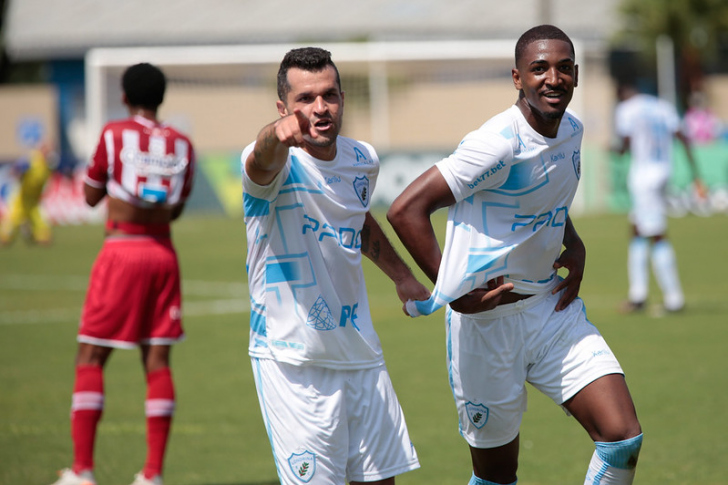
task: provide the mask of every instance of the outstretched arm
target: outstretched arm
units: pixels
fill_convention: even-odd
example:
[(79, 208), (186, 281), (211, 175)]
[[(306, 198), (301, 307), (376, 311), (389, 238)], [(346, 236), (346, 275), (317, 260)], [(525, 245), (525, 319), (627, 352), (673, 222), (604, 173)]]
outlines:
[(694, 156), (694, 152), (690, 140), (682, 131), (675, 132), (675, 137), (681, 142), (684, 147), (687, 158), (693, 179), (694, 184), (698, 194), (701, 198), (705, 198), (707, 195), (707, 190), (700, 176), (696, 161)]
[(623, 155), (630, 150), (631, 142), (631, 138), (626, 136), (620, 136), (616, 144), (610, 149), (618, 155)]
[(400, 257), (374, 217), (367, 211), (362, 231), (361, 240), (361, 253), (367, 257), (395, 283), (398, 296), (403, 304), (408, 300), (424, 300), (430, 297), (430, 291), (416, 279), (409, 268)]
[(311, 128), (309, 121), (297, 108), (292, 114), (287, 115), (263, 127), (257, 136), (255, 147), (245, 162), (245, 171), (252, 181), (259, 185), (268, 185), (284, 167), (288, 156), (288, 149), (293, 146), (300, 147), (304, 145), (304, 135), (311, 135), (314, 139), (318, 136)]
[(580, 285), (583, 278), (586, 258), (586, 248), (576, 231), (570, 218), (571, 217), (567, 217), (563, 242), (565, 249), (554, 263), (553, 268), (558, 269), (564, 267), (568, 270), (568, 274), (554, 289), (551, 293), (555, 294), (564, 289), (566, 289), (557, 303), (555, 310), (560, 311), (566, 308), (578, 295), (580, 289)]

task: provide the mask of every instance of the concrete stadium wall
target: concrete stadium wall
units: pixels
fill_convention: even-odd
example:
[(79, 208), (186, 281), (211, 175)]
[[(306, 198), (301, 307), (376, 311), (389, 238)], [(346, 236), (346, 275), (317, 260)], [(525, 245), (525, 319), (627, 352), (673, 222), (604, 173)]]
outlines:
[(29, 148), (36, 144), (41, 138), (46, 139), (57, 140), (58, 132), (57, 92), (52, 85), (1, 85), (0, 90), (0, 162), (11, 162), (26, 154)]

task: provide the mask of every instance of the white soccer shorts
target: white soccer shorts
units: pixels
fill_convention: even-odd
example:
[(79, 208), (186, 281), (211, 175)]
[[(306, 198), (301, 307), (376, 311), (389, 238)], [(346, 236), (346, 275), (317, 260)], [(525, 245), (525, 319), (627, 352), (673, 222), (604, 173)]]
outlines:
[(630, 213), (630, 220), (637, 229), (637, 233), (643, 237), (651, 237), (664, 234), (667, 229), (667, 211), (666, 190), (670, 175), (670, 171), (660, 166), (653, 167), (630, 171), (628, 183), (632, 205)]
[(517, 437), (527, 402), (526, 381), (554, 400), (556, 404), (561, 405), (589, 383), (608, 374), (623, 374), (622, 368), (597, 329), (587, 320), (583, 302), (579, 297), (560, 313), (553, 311), (560, 295), (552, 295), (548, 291), (514, 303), (499, 306), (492, 310), (472, 315), (464, 315), (447, 309), (447, 331), (450, 380), (458, 412), (461, 434), (470, 445), (477, 448), (492, 448), (505, 445)]
[(271, 444), (279, 478), (284, 485), (308, 483), (315, 484), (342, 485), (349, 481), (377, 481), (419, 468), (417, 455), (409, 437), (403, 413), (393, 388), (386, 366), (359, 370), (337, 370), (311, 366), (298, 366), (265, 359), (251, 358), (261, 410)]

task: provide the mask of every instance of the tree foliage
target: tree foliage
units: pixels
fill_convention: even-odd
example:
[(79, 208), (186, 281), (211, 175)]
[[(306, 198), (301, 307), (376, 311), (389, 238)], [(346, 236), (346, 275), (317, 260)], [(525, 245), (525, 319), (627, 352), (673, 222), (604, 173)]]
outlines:
[(657, 38), (664, 35), (672, 39), (677, 57), (680, 98), (684, 101), (690, 92), (701, 89), (704, 73), (707, 67), (720, 64), (720, 57), (728, 48), (728, 0), (622, 0), (619, 8), (623, 27), (616, 37), (616, 44), (622, 47), (629, 46), (638, 50), (645, 60), (654, 62)]
[(655, 39), (662, 34), (671, 37), (678, 51), (689, 49), (699, 51), (703, 59), (708, 60), (718, 55), (721, 46), (728, 47), (728, 1), (724, 0), (622, 0), (620, 12), (624, 21), (624, 26), (619, 36), (620, 41), (638, 41), (646, 52), (654, 51)]

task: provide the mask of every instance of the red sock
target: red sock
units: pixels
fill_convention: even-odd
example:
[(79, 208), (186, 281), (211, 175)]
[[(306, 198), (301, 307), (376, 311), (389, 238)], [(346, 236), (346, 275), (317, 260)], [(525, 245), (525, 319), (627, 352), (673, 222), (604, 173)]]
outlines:
[(145, 405), (147, 420), (147, 444), (148, 448), (147, 459), (143, 471), (144, 477), (151, 478), (162, 473), (163, 461), (170, 432), (175, 403), (175, 395), (172, 377), (170, 369), (167, 367), (147, 374), (147, 396)]
[(97, 426), (102, 414), (104, 404), (103, 371), (101, 367), (96, 365), (78, 365), (76, 371), (74, 389), (72, 398), (71, 421), (72, 438), (74, 446), (74, 455), (73, 472), (79, 473), (85, 470), (93, 470), (93, 455)]

